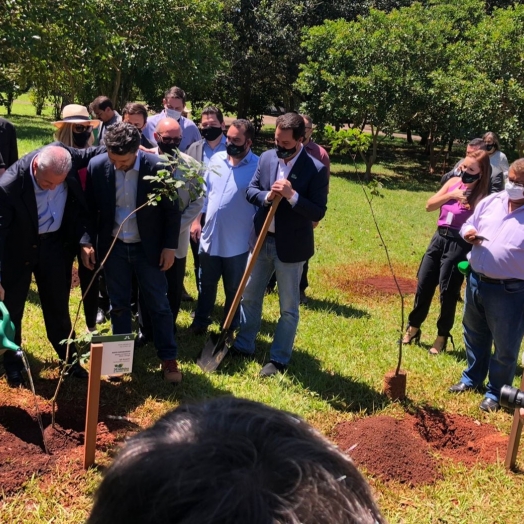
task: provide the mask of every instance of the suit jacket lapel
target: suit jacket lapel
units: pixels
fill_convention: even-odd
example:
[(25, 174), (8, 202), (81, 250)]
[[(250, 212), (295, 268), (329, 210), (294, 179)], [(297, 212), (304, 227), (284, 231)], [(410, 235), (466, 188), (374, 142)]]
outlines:
[(137, 184), (137, 188), (136, 207), (139, 207), (147, 201), (147, 192), (151, 189), (148, 181), (144, 181), (144, 176), (150, 174), (147, 168), (144, 155), (140, 155), (140, 160), (138, 176)]
[(300, 176), (304, 162), (305, 162), (307, 153), (304, 147), (295, 162), (289, 174), (288, 179), (293, 187), (295, 186), (295, 182)]
[(108, 198), (108, 209), (115, 210), (116, 208), (116, 181), (115, 170), (113, 165), (108, 159), (105, 165), (105, 167), (106, 194)]
[(275, 152), (274, 156), (271, 158), (270, 171), (270, 189), (274, 182), (276, 181), (279, 167), (279, 160)]
[(33, 182), (31, 178), (32, 176), (30, 170), (30, 166), (23, 170), (23, 187), (22, 198), (28, 210), (29, 214), (37, 233), (38, 233), (38, 214), (36, 198)]

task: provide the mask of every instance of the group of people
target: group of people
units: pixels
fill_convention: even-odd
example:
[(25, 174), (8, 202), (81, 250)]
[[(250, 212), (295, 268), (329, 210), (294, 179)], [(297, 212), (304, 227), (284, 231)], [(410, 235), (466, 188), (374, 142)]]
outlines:
[(524, 334), (524, 268), (524, 159), (519, 159), (509, 166), (506, 156), (500, 150), (499, 139), (495, 133), (489, 132), (482, 137), (472, 140), (467, 146), (466, 157), (458, 162), (454, 169), (442, 177), (442, 188), (426, 202), (426, 211), (440, 211), (436, 231), (423, 257), (417, 275), (418, 281), (413, 310), (409, 313), (407, 330), (402, 340), (403, 344), (419, 343), (422, 335), (421, 326), (428, 315), (435, 289), (439, 286), (440, 312), (437, 322), (437, 335), (429, 350), (430, 354), (435, 355), (446, 349), (448, 338), (453, 343), (451, 333), (464, 276), (467, 275), (463, 322), (464, 341), (466, 348), (467, 367), (460, 381), (449, 388), (451, 394), (480, 389), (488, 377), (485, 396), (480, 405), (481, 410), (490, 412), (500, 409), (499, 399), (502, 386), (513, 382), (520, 347)]
[[(299, 317), (300, 287), (304, 264), (313, 254), (313, 228), (324, 216), (327, 206), (329, 160), (325, 151), (311, 140), (312, 119), (290, 112), (276, 119), (275, 148), (262, 154), (260, 158), (251, 151), (255, 130), (250, 120), (234, 119), (224, 137), (225, 127), (222, 111), (212, 105), (203, 109), (199, 128), (185, 115), (186, 94), (177, 86), (165, 91), (163, 112), (150, 117), (144, 105), (129, 102), (119, 115), (108, 97), (97, 97), (88, 108), (74, 103), (64, 107), (61, 121), (54, 122), (56, 143), (32, 152), (13, 164), (0, 178), (0, 299), (5, 302), (15, 325), (17, 343), (21, 344), (21, 321), (33, 274), (38, 288), (47, 334), (62, 363), (66, 363), (72, 376), (85, 378), (87, 373), (74, 357), (77, 348), (72, 343), (67, 354), (63, 341), (73, 337), (68, 307), (73, 261), (77, 258), (87, 328), (92, 331), (110, 315), (113, 334), (131, 334), (134, 303), (138, 306), (141, 343), (152, 341), (162, 364), (164, 379), (175, 384), (181, 382), (176, 339), (176, 321), (184, 288), (186, 258), (191, 238), (197, 268), (198, 300), (191, 331), (196, 334), (205, 333), (211, 321), (219, 281), (222, 277), (226, 298), (224, 316), (228, 313), (244, 272), (251, 249), (276, 194), (282, 198), (244, 293), (241, 308), (236, 312), (231, 334), (234, 355), (252, 356), (261, 319), (264, 291), (273, 272), (277, 277), (281, 311), (268, 362), (261, 370), (262, 377), (284, 371), (290, 360)], [(175, 200), (162, 192), (154, 205), (146, 205), (149, 197), (161, 184), (155, 175), (167, 167), (175, 179), (183, 181)], [(9, 384), (17, 386), (23, 382), (22, 363), (15, 353), (6, 353), (4, 364)], [(204, 175), (204, 191), (195, 190), (184, 174), (188, 169), (199, 170)]]

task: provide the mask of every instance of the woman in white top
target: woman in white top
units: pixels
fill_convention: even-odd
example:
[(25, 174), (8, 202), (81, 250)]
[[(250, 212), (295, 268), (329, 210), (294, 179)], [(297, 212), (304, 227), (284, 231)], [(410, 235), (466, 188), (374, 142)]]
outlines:
[(489, 155), (489, 158), (492, 169), (491, 175), (492, 179), (496, 178), (499, 173), (502, 173), (505, 181), (508, 175), (509, 165), (506, 155), (500, 151), (499, 137), (496, 133), (489, 131), (482, 137), (486, 145), (486, 149)]

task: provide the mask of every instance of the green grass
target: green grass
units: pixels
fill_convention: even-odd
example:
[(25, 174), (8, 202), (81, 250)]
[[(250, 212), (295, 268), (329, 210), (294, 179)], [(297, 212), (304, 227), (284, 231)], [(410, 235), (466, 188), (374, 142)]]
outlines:
[[(255, 362), (226, 361), (220, 371), (211, 375), (204, 375), (193, 361), (206, 340), (188, 335), (192, 304), (184, 303), (179, 319), (179, 353), (185, 381), (176, 389), (160, 381), (154, 349), (150, 346), (137, 352), (134, 373), (119, 384), (103, 383), (102, 401), (116, 415), (127, 415), (144, 427), (183, 401), (228, 394), (249, 398), (298, 413), (329, 436), (337, 422), (378, 414), (400, 415), (405, 411), (402, 404), (390, 402), (381, 394), (383, 375), (396, 366), (400, 316), (398, 296), (359, 296), (358, 278), (388, 273), (385, 256), (361, 188), (356, 179), (351, 160), (334, 158), (327, 215), (315, 231), (316, 253), (310, 264), (310, 305), (302, 310), (292, 363), (287, 373), (267, 380), (258, 379), (257, 373), (267, 358), (272, 334), (278, 317), (278, 298), (274, 295), (267, 296), (264, 306), (263, 320)], [(380, 506), (391, 523), (501, 523), (516, 524), (522, 522), (521, 499), (524, 483), (522, 474), (506, 473), (502, 464), (487, 466), (479, 464), (472, 468), (444, 461), (440, 465), (442, 478), (433, 485), (411, 488), (395, 483), (387, 484), (368, 475)], [(437, 216), (424, 211), (425, 201), (438, 186), (438, 176), (427, 176), (427, 160), (417, 148), (396, 141), (386, 141), (376, 171), (384, 183), (383, 198), (374, 198), (373, 206), (398, 276), (415, 278), (418, 264), (435, 229)], [(427, 405), (490, 423), (507, 434), (512, 419), (506, 412), (485, 415), (479, 411), (480, 395), (473, 393), (456, 396), (447, 393), (447, 388), (459, 379), (465, 364), (464, 348), (461, 339), (461, 309), (459, 305), (453, 332), (458, 347), (432, 359), (426, 351), (436, 334), (437, 300), (423, 328), (422, 347), (412, 346), (405, 347), (403, 367), (408, 373), (408, 402), (415, 406)], [(66, 464), (42, 490), (38, 478), (29, 482), (23, 491), (0, 504), (3, 521), (32, 523), (81, 521), (87, 515), (91, 496), (100, 477), (97, 471), (71, 475)], [(24, 344), (30, 354), (32, 366), (40, 376), (35, 387), (57, 378), (55, 354), (47, 341), (37, 298), (33, 293), (27, 305), (24, 321)], [(22, 138), (21, 149), (30, 150), (34, 140), (43, 140), (48, 120), (21, 115), (28, 107), (16, 104), (14, 110)], [(67, 381), (60, 399), (73, 403), (82, 386)], [(192, 261), (188, 259), (187, 288), (196, 297), (196, 292), (191, 271)], [(34, 139), (31, 131), (23, 131), (26, 121), (43, 133)], [(78, 491), (78, 498), (63, 497), (69, 486)], [(110, 456), (99, 451), (98, 460), (106, 464)], [(76, 289), (71, 304), (72, 312), (80, 297)], [(413, 295), (406, 297), (406, 315), (412, 305)], [(344, 282), (353, 282), (351, 294), (343, 289)], [(519, 451), (519, 464), (523, 464), (524, 452)], [(220, 318), (221, 310), (217, 306), (215, 320)], [(219, 306), (223, 304), (223, 294), (219, 294)], [(217, 321), (211, 328), (218, 330)], [(85, 327), (81, 319), (79, 330)]]

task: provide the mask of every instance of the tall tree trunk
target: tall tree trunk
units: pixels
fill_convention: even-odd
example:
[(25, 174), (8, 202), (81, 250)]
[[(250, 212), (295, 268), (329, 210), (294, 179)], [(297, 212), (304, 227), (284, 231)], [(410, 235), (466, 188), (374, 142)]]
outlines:
[(122, 69), (118, 68), (116, 70), (116, 74), (115, 79), (113, 85), (113, 90), (111, 98), (114, 107), (117, 107), (118, 97), (118, 93), (120, 89), (122, 74), (121, 70)]
[(410, 127), (407, 127), (406, 133), (406, 137), (407, 143), (412, 144), (413, 144), (412, 132)]
[(251, 91), (251, 86), (249, 81), (245, 81), (241, 87), (237, 107), (237, 118), (241, 118), (246, 119), (248, 116), (250, 107)]

